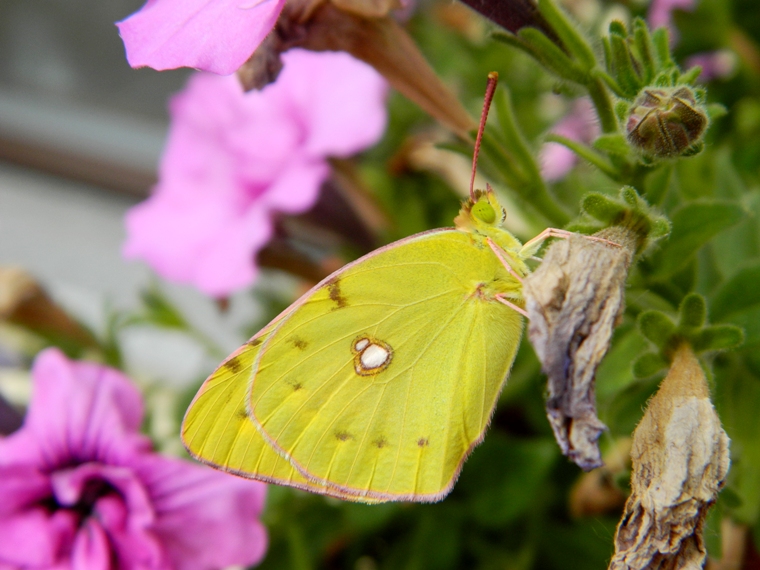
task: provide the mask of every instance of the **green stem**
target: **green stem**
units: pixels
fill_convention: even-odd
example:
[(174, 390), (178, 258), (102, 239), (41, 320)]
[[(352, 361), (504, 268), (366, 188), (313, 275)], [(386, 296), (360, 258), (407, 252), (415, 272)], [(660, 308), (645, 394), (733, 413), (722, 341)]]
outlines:
[(581, 143), (560, 135), (550, 133), (545, 138), (546, 141), (561, 144), (592, 164), (605, 174), (617, 182), (621, 182), (621, 174), (615, 166), (603, 156), (591, 148)]
[(501, 174), (510, 189), (531, 206), (555, 227), (562, 227), (569, 222), (570, 217), (558, 203), (556, 199), (551, 196), (543, 180), (540, 176), (536, 179), (526, 175), (512, 156), (493, 136), (485, 132), (482, 143), (482, 150)]

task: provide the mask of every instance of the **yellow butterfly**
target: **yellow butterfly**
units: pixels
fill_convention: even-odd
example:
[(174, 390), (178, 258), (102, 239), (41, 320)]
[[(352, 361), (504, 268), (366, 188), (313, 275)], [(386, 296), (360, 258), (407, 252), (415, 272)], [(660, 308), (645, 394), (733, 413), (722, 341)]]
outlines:
[(529, 271), (524, 261), (534, 253), (547, 232), (524, 245), (501, 226), (507, 214), (490, 188), (472, 192), (455, 220), (456, 227), (427, 231), (385, 246), (345, 266), (315, 286), (233, 354), (207, 379), (188, 409), (182, 427), (182, 438), (189, 452), (200, 461), (241, 476), (367, 503), (399, 500), (436, 502), (449, 493), (470, 451), (481, 442), (517, 350), (522, 333), (521, 280)]

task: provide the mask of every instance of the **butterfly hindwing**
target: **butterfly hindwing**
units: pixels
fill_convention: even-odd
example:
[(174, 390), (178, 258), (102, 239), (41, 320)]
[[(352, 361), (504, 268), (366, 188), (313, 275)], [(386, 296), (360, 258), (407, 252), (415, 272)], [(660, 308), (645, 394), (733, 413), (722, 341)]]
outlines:
[(480, 235), (454, 230), (436, 230), (400, 241), (352, 263), (320, 284), (272, 324), (255, 358), (249, 393), (249, 414), (263, 435), (311, 484), (331, 486), (352, 497), (380, 500), (437, 501), (449, 491), (468, 453), (481, 440), (519, 344), (523, 319), (512, 309), (496, 301), (494, 294), (514, 290), (516, 283)]
[(376, 502), (366, 498), (350, 496), (343, 492), (312, 482), (305, 478), (284, 458), (275, 451), (258, 431), (246, 413), (246, 399), (252, 366), (261, 344), (267, 337), (267, 333), (260, 333), (228, 358), (205, 382), (190, 406), (183, 422), (182, 437), (189, 452), (203, 462), (231, 473), (266, 482), (287, 485), (340, 498)]

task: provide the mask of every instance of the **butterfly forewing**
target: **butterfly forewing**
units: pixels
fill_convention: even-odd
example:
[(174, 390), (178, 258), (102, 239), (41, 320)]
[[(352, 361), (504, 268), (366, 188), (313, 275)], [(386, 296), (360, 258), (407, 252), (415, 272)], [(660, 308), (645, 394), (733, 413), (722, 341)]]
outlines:
[(337, 487), (346, 493), (384, 500), (437, 500), (449, 491), (467, 454), (481, 439), (518, 346), (522, 324), (520, 315), (494, 299), (493, 294), (513, 288), (515, 283), (481, 237), (455, 230), (440, 230), (416, 236), (382, 249), (344, 268), (299, 302), (273, 326), (254, 363), (249, 396), (251, 416), (265, 438), (309, 480)]

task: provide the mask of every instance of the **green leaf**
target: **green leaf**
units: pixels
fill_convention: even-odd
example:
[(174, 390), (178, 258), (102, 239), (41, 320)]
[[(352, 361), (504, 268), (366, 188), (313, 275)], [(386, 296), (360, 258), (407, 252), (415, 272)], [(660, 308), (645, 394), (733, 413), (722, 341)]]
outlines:
[(543, 489), (551, 468), (560, 456), (555, 442), (547, 438), (542, 439), (518, 440), (507, 438), (495, 431), (476, 451), (468, 461), (468, 468), (458, 483), (459, 491), (470, 496), (470, 502), (474, 519), (486, 527), (497, 527), (514, 520), (528, 511)]
[(729, 110), (722, 104), (718, 103), (708, 103), (705, 108), (708, 116), (711, 120), (715, 120), (727, 115)]
[(662, 27), (655, 30), (652, 34), (652, 39), (655, 49), (655, 55), (658, 62), (658, 69), (667, 69), (675, 66), (670, 54), (670, 48), (669, 33), (666, 27)]
[(615, 332), (614, 341), (609, 351), (605, 356), (597, 371), (597, 399), (601, 407), (607, 406), (615, 396), (630, 386), (636, 379), (631, 370), (631, 362), (649, 346), (648, 342), (631, 326), (627, 331), (619, 329)]
[(633, 363), (633, 373), (636, 378), (646, 378), (651, 376), (664, 369), (668, 368), (669, 364), (668, 360), (658, 353), (650, 352), (642, 355)]
[(759, 261), (740, 270), (716, 292), (710, 305), (710, 313), (712, 321), (724, 321), (734, 315), (756, 309), (760, 307), (760, 263)]
[(745, 210), (736, 203), (715, 200), (691, 203), (676, 211), (672, 218), (672, 228), (670, 238), (663, 246), (662, 250), (652, 258), (652, 264), (656, 268), (653, 277), (657, 279), (663, 279), (675, 273), (688, 263), (697, 251), (718, 233), (740, 222), (745, 216)]
[(576, 26), (562, 10), (556, 6), (553, 0), (541, 0), (538, 4), (539, 10), (555, 31), (570, 53), (572, 53), (585, 69), (589, 70), (596, 66), (596, 57), (590, 45), (578, 30)]
[(627, 97), (631, 99), (637, 95), (640, 89), (641, 85), (640, 79), (634, 68), (626, 39), (617, 35), (612, 35), (610, 39), (611, 53), (613, 61), (613, 66), (610, 71), (617, 83), (624, 91)]
[(619, 202), (603, 194), (594, 192), (586, 195), (582, 201), (582, 210), (597, 220), (607, 223), (611, 223), (617, 220), (624, 215), (626, 208)]
[(654, 344), (660, 348), (663, 348), (667, 342), (674, 333), (676, 329), (675, 324), (664, 314), (658, 311), (645, 311), (639, 315), (637, 322), (638, 328), (643, 335)]
[(650, 173), (646, 178), (645, 183), (646, 190), (645, 195), (648, 202), (653, 205), (657, 205), (661, 204), (666, 196), (671, 184), (673, 169), (670, 164), (664, 164)]
[(587, 72), (582, 69), (548, 38), (542, 33), (534, 28), (526, 27), (520, 30), (517, 35), (532, 51), (534, 57), (550, 71), (560, 77), (576, 83), (584, 85), (588, 82), (589, 76)]
[(760, 381), (745, 369), (735, 363), (727, 369), (716, 368), (716, 388), (715, 401), (725, 429), (731, 440), (732, 463), (728, 478), (728, 487), (737, 494), (740, 500), (739, 506), (731, 509), (731, 514), (737, 521), (751, 525), (757, 524), (760, 519), (760, 445), (758, 445), (758, 410), (760, 410)]
[(642, 18), (638, 17), (633, 20), (633, 30), (634, 44), (638, 53), (638, 59), (643, 71), (642, 82), (646, 84), (650, 82), (656, 74), (654, 54), (654, 46), (646, 23)]
[(178, 309), (174, 307), (158, 287), (151, 287), (141, 292), (140, 296), (144, 306), (145, 312), (143, 319), (159, 327), (187, 330), (189, 327), (187, 322)]
[(736, 326), (730, 325), (716, 325), (707, 327), (699, 332), (692, 341), (693, 347), (697, 352), (732, 349), (741, 346), (744, 340), (744, 333), (742, 329)]

